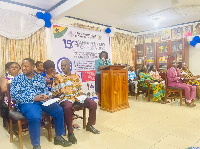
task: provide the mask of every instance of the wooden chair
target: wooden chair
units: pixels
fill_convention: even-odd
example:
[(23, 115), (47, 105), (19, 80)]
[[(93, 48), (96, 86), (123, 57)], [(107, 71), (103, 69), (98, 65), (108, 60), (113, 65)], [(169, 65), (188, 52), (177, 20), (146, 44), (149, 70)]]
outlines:
[(8, 107), (4, 102), (5, 93), (2, 93), (0, 90), (0, 104), (1, 112), (1, 116), (3, 119), (3, 127), (6, 127), (6, 123), (9, 123), (8, 112)]
[[(73, 115), (73, 120), (78, 119), (78, 118), (83, 119), (83, 129), (87, 128), (86, 127), (86, 108), (81, 106), (77, 104), (74, 104), (73, 106), (75, 111), (83, 110), (83, 114), (84, 115), (80, 116), (76, 114)], [(66, 127), (66, 123), (64, 123), (65, 129), (65, 131), (67, 131)]]
[(73, 106), (75, 110), (76, 111), (83, 110), (83, 114), (84, 115), (80, 116), (76, 114), (74, 114), (73, 120), (76, 119), (80, 118), (83, 119), (83, 129), (87, 128), (86, 127), (86, 108), (84, 107), (80, 107), (82, 106), (76, 104), (74, 105)]
[(183, 89), (175, 87), (172, 87), (168, 86), (167, 72), (165, 72), (165, 101), (167, 104), (167, 100), (168, 98), (172, 100), (173, 99), (180, 98), (180, 106), (182, 106), (182, 99), (183, 93)]
[[(138, 87), (136, 97), (136, 101), (138, 98), (140, 90), (141, 91), (145, 91), (146, 93), (145, 97), (149, 96), (148, 97), (148, 102), (150, 102), (150, 94), (152, 90), (150, 87), (150, 85), (148, 82), (148, 87), (142, 87), (141, 88), (140, 83), (138, 80)], [(136, 72), (136, 76), (140, 79), (139, 74), (141, 71), (139, 68)]]
[(138, 87), (136, 97), (136, 101), (139, 95), (139, 91), (146, 91), (146, 93), (145, 97), (149, 96), (148, 97), (148, 102), (150, 102), (150, 94), (152, 90), (150, 87), (150, 83), (148, 83), (148, 87), (142, 87), (141, 88), (140, 83), (138, 80)]
[[(13, 135), (14, 133), (17, 137), (18, 135), (19, 143), (19, 148), (22, 149), (23, 149), (23, 143), (22, 136), (22, 132), (28, 131), (28, 128), (23, 129), (22, 125), (26, 125), (28, 124), (28, 120), (23, 116), (21, 112), (17, 111), (14, 107), (13, 109), (11, 105), (10, 88), (10, 84), (8, 84), (8, 93), (7, 91), (8, 99), (9, 114), (10, 126), (10, 141), (12, 144), (13, 140)], [(52, 142), (52, 138), (51, 127), (50, 115), (45, 112), (44, 113), (43, 111), (42, 116), (46, 118), (48, 123), (46, 127), (46, 128), (48, 132), (48, 138), (49, 142)], [(18, 128), (17, 132), (13, 130), (13, 122), (17, 124)]]

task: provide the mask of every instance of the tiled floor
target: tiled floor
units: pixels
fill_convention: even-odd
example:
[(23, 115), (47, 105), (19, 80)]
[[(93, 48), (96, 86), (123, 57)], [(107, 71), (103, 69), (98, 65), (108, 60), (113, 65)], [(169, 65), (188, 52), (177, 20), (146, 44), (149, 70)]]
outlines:
[[(98, 108), (97, 113), (97, 123), (95, 127), (101, 131), (101, 134), (97, 135), (93, 134), (82, 129), (74, 131), (76, 137), (79, 143), (67, 148), (76, 149), (182, 149), (193, 146), (200, 146), (200, 101), (196, 101), (197, 106), (193, 108), (184, 106), (176, 106), (174, 102), (166, 104), (162, 104), (151, 102), (147, 102), (147, 99), (140, 95), (138, 100), (135, 99), (135, 97), (129, 97), (130, 108), (125, 110), (119, 111), (114, 113), (110, 113), (103, 111)], [(2, 119), (0, 119), (0, 149), (18, 149), (18, 141), (16, 137), (13, 144), (9, 142), (9, 135), (6, 130), (2, 127)], [(46, 130), (42, 130), (41, 139), (41, 143), (42, 149), (60, 149), (64, 147), (59, 146), (55, 146), (52, 142), (48, 142), (46, 137), (47, 133)], [(24, 141), (24, 148), (30, 149), (32, 148), (28, 134), (23, 137)], [(76, 120), (75, 122), (82, 126), (82, 120)]]

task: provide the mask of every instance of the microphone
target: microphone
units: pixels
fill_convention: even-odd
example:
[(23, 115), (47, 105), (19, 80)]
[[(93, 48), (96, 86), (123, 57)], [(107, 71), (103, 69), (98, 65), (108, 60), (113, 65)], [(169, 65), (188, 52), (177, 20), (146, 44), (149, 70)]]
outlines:
[(103, 57), (102, 59), (105, 64), (108, 65), (107, 62), (107, 60)]

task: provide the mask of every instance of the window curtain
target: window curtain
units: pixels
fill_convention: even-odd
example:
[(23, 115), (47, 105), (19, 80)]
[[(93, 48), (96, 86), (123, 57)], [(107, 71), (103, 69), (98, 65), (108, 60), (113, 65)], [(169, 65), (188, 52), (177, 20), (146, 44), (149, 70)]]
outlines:
[(116, 32), (113, 38), (112, 36), (112, 63), (121, 64), (126, 64), (134, 67), (135, 50), (135, 37), (127, 34), (117, 33)]
[(5, 64), (8, 62), (16, 62), (20, 64), (21, 65), (23, 59), (26, 58), (31, 58), (35, 60), (36, 61), (41, 61), (43, 62), (47, 60), (46, 41), (45, 27), (42, 27), (42, 28), (35, 32), (34, 34), (27, 38), (23, 39), (9, 39), (5, 37), (1, 36), (0, 37), (0, 50), (1, 54), (0, 55), (0, 59), (2, 62), (2, 66), (0, 70), (1, 71), (0, 74), (6, 73), (5, 72)]

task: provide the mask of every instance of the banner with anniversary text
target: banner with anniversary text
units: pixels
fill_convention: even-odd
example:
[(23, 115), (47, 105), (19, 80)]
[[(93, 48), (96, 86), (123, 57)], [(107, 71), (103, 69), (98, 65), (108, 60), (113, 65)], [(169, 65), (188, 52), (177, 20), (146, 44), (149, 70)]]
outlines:
[(82, 87), (84, 92), (91, 98), (96, 97), (95, 92), (95, 76), (96, 72), (95, 67), (95, 60), (99, 59), (99, 53), (103, 51), (109, 52), (108, 53), (110, 61), (112, 56), (110, 42), (111, 42), (109, 37), (108, 34), (101, 32), (78, 28), (72, 27), (71, 26), (67, 27), (68, 26), (53, 25), (53, 47), (52, 58), (54, 62), (56, 65), (57, 72), (61, 73), (62, 72), (61, 67), (61, 61), (65, 59), (66, 59), (70, 60), (71, 64), (71, 73), (73, 74), (77, 74), (82, 82)]

